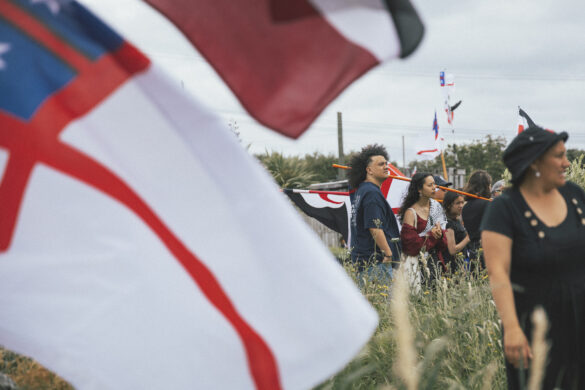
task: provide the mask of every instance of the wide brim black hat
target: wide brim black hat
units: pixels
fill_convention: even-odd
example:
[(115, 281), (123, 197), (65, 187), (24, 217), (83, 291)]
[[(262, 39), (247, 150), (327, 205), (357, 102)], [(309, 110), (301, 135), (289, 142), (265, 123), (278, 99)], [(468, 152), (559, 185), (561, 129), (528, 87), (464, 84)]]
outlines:
[(438, 175), (433, 175), (434, 180), (436, 185), (441, 186), (447, 187), (452, 185), (452, 182), (447, 182), (442, 176)]
[(505, 164), (512, 176), (511, 182), (515, 184), (523, 177), (530, 165), (546, 152), (550, 148), (560, 141), (566, 142), (568, 138), (568, 134), (564, 132), (557, 133), (537, 126), (531, 126), (517, 135), (504, 151), (503, 159)]

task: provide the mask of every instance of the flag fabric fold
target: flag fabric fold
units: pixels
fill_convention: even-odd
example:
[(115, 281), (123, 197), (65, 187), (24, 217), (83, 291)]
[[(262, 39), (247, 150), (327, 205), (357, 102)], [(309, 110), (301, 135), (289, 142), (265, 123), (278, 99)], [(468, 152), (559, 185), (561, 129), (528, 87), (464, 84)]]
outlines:
[(424, 30), (423, 24), (409, 0), (369, 0), (361, 2), (350, 0), (305, 0), (293, 3), (271, 0), (230, 1), (225, 0), (146, 0), (176, 25), (215, 69), (249, 113), (261, 123), (289, 137), (298, 138), (330, 102), (338, 96), (345, 87), (377, 64), (390, 59), (409, 55), (421, 42)]
[(285, 189), (283, 191), (294, 203), (298, 207), (307, 215), (315, 219), (334, 231), (341, 234), (346, 243), (350, 243), (350, 238), (349, 219), (351, 215), (351, 205), (348, 193), (326, 193), (321, 191)]
[(347, 276), (280, 194), (269, 176), (214, 115), (182, 93), (149, 59), (74, 1), (36, 2), (12, 0), (0, 2), (0, 36), (4, 44), (0, 72), (0, 215), (0, 305), (4, 310), (0, 323), (0, 345), (33, 357), (80, 389), (310, 388), (343, 367), (368, 339), (376, 326), (376, 315)]

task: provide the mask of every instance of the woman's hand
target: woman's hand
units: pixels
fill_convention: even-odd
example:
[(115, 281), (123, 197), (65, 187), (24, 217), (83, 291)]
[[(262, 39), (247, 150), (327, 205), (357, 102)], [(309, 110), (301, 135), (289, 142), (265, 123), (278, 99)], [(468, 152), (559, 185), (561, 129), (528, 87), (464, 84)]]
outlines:
[(504, 350), (507, 360), (517, 368), (527, 368), (529, 363), (529, 359), (532, 359), (532, 351), (525, 335), (521, 328), (518, 326), (510, 330), (504, 330)]
[(434, 238), (437, 239), (441, 238), (443, 233), (442, 229), (441, 228), (440, 222), (437, 222), (433, 227), (431, 230), (431, 232)]

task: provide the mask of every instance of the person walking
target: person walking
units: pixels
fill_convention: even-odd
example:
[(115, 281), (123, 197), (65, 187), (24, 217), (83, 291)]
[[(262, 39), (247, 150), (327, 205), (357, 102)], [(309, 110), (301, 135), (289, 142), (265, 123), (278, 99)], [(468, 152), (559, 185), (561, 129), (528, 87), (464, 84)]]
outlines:
[(503, 326), (503, 343), (509, 389), (520, 389), (529, 374), (521, 368), (529, 366), (532, 356), (531, 344), (532, 328), (530, 318), (536, 307), (543, 307), (550, 325), (546, 338), (550, 348), (541, 389), (554, 389), (572, 390), (585, 389), (585, 193), (582, 188), (566, 180), (566, 171), (570, 164), (567, 159), (565, 143), (569, 137), (566, 132), (558, 133), (532, 126), (515, 137), (504, 153), (504, 162), (512, 175), (512, 186), (491, 202), (482, 221), (482, 240), (492, 293)]

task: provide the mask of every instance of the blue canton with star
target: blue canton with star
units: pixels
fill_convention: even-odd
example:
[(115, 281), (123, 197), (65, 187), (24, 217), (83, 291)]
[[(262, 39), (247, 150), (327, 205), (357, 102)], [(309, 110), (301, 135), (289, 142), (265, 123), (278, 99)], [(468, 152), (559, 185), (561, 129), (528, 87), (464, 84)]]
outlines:
[[(59, 91), (76, 77), (77, 73), (65, 60), (52, 53), (28, 33), (18, 28), (18, 21), (12, 21), (0, 12), (0, 92), (0, 110), (25, 120), (30, 120), (41, 104), (53, 94)], [(60, 2), (56, 3), (26, 0), (0, 0), (8, 1), (33, 17), (54, 35), (90, 61), (99, 60), (103, 55), (116, 50), (124, 43), (123, 39), (76, 2)]]

